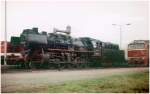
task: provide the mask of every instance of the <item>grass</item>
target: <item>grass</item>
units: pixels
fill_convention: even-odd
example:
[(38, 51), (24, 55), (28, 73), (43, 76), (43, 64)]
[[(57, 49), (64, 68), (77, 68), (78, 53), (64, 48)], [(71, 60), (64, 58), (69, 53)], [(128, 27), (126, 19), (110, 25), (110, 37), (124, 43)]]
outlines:
[(9, 92), (24, 92), (29, 93), (34, 92), (40, 93), (38, 92), (47, 93), (148, 93), (149, 91), (149, 73), (148, 71), (146, 72), (132, 73), (124, 74), (109, 76), (97, 79), (89, 80), (83, 80), (67, 82), (60, 84), (55, 84), (40, 86), (39, 85), (35, 87), (35, 86), (24, 87), (20, 87), (17, 89), (6, 91)]
[(117, 93), (148, 93), (149, 91), (149, 73), (147, 72), (143, 72), (145, 73), (138, 73), (117, 75), (102, 78), (93, 80), (83, 80), (79, 81), (67, 82), (63, 84), (59, 85), (49, 85), (48, 88), (48, 92), (53, 93), (85, 93)]

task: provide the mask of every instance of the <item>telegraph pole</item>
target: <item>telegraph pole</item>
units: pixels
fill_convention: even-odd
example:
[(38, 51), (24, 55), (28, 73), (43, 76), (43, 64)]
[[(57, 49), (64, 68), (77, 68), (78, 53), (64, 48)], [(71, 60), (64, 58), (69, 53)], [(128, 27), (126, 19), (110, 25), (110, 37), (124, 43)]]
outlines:
[(5, 15), (5, 31), (4, 35), (5, 39), (4, 37), (5, 41), (4, 46), (5, 44), (4, 48), (5, 46), (4, 50), (5, 48), (4, 53), (4, 65), (6, 65), (6, 61), (7, 51), (7, 0), (5, 0), (5, 11), (4, 9)]
[(119, 25), (120, 35), (120, 49), (122, 45), (122, 32), (121, 29), (122, 31), (121, 27), (122, 29), (121, 25)]
[[(124, 25), (118, 24), (111, 24), (114, 26), (119, 26), (120, 37), (120, 41), (119, 46), (120, 44), (120, 50), (122, 47), (121, 48), (122, 44), (122, 26)], [(131, 25), (129, 22), (128, 24), (124, 24), (127, 26)]]

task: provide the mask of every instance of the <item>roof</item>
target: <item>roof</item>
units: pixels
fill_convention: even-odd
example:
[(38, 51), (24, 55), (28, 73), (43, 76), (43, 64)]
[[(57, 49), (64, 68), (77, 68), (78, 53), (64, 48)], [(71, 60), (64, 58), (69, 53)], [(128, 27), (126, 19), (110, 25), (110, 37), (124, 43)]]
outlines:
[(149, 40), (134, 40), (134, 43), (149, 43)]

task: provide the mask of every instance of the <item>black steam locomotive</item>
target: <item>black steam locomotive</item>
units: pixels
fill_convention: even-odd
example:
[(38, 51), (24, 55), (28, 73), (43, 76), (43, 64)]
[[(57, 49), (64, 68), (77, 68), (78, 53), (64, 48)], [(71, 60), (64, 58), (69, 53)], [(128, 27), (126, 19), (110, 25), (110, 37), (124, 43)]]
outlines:
[[(40, 68), (44, 67), (49, 68), (77, 68), (90, 67), (111, 66), (118, 65), (124, 63), (125, 60), (124, 55), (124, 51), (119, 49), (119, 46), (115, 44), (100, 41), (100, 40), (95, 39), (87, 37), (74, 38), (70, 36), (71, 27), (69, 26), (68, 25), (66, 30), (62, 30), (54, 29), (53, 33), (42, 32), (40, 33), (38, 32), (38, 28), (26, 29), (21, 33), (20, 37), (12, 37), (11, 40), (11, 44), (15, 46), (19, 46), (24, 49), (20, 51), (21, 55), (21, 57), (15, 58), (15, 55), (12, 55), (6, 58), (7, 62), (7, 64), (18, 64), (26, 68)], [(12, 58), (14, 58), (13, 61), (12, 60), (11, 62)]]

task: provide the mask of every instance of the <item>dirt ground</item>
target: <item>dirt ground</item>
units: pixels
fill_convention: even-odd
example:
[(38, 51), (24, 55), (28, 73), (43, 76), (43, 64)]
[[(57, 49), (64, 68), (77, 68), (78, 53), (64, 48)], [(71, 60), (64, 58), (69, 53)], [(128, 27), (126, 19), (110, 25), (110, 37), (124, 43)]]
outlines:
[(37, 88), (44, 85), (53, 84), (58, 84), (62, 83), (66, 81), (70, 81), (79, 80), (90, 79), (104, 77), (113, 75), (118, 74), (132, 73), (137, 72), (141, 72), (146, 71), (149, 69), (147, 68), (108, 68), (106, 69), (94, 69), (70, 70), (64, 70), (60, 71), (56, 70), (41, 70), (19, 71), (4, 73), (1, 74), (1, 86), (2, 92), (17, 92), (18, 89), (28, 88), (33, 87), (37, 87)]

